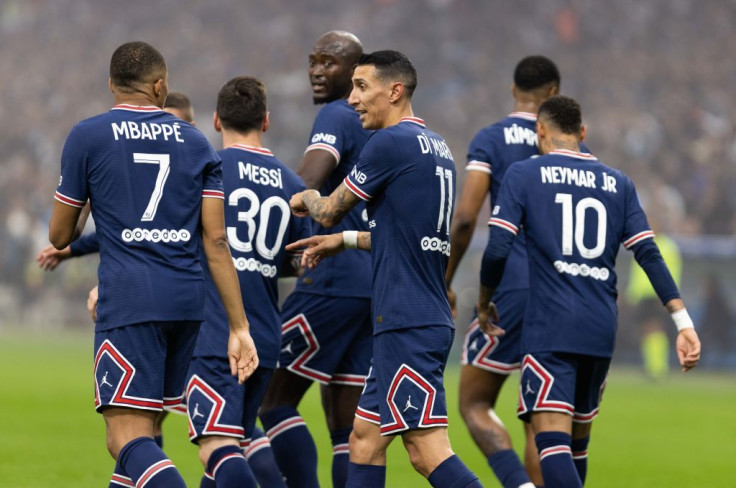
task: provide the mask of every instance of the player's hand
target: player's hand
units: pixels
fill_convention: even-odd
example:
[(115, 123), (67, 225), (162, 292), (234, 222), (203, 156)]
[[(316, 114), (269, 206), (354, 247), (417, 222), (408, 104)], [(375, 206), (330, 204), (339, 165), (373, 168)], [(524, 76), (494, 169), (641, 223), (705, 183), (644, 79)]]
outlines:
[(448, 286), (447, 290), (447, 294), (449, 303), (450, 304), (452, 317), (455, 319), (457, 318), (457, 296), (455, 292), (450, 288)]
[(693, 328), (685, 328), (678, 333), (676, 340), (676, 349), (679, 361), (682, 367), (682, 371), (686, 372), (695, 367), (700, 359), (701, 344), (697, 334)]
[(310, 215), (307, 207), (303, 200), (303, 195), (310, 193), (315, 193), (319, 197), (320, 195), (318, 191), (310, 189), (293, 195), (290, 200), (290, 207), (293, 214), (300, 217), (306, 217)]
[(487, 303), (478, 303), (477, 308), (478, 322), (479, 326), (484, 333), (490, 336), (499, 336), (505, 334), (505, 330), (495, 324), (499, 322), (499, 317), (497, 309), (493, 302), (489, 302)]
[(87, 310), (94, 323), (96, 320), (97, 314), (96, 310), (98, 301), (98, 286), (93, 287), (88, 294), (87, 303)]
[(246, 329), (240, 329), (235, 331), (230, 332), (228, 343), (228, 357), (232, 375), (237, 377), (240, 384), (244, 383), (246, 379), (251, 376), (258, 366), (259, 361), (255, 345), (251, 336)]
[(69, 246), (68, 246), (62, 250), (55, 249), (51, 244), (42, 249), (36, 257), (36, 261), (41, 269), (45, 271), (52, 271), (58, 266), (61, 261), (71, 258), (71, 251)]
[(317, 235), (307, 238), (299, 240), (286, 246), (286, 250), (291, 251), (306, 247), (302, 255), (301, 265), (310, 269), (316, 267), (323, 258), (336, 255), (345, 249), (342, 233), (337, 233), (326, 235)]

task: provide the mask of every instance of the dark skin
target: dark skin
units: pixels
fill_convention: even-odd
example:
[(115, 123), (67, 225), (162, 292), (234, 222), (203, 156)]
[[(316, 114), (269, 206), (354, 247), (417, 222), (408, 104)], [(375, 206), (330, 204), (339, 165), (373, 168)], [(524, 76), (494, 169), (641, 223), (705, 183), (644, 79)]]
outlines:
[[(354, 68), (363, 51), (359, 40), (351, 33), (340, 31), (332, 31), (323, 35), (316, 41), (308, 58), (308, 72), (314, 103), (321, 104), (347, 98), (352, 88), (351, 76)], [(321, 385), (322, 402), (329, 430), (343, 429), (352, 426), (355, 409), (362, 389), (360, 387), (341, 385)], [(285, 369), (279, 369), (275, 371), (261, 408), (263, 412), (284, 405), (297, 407), (312, 382)], [(334, 155), (327, 150), (311, 150), (305, 153), (297, 173), (303, 180), (307, 188), (317, 190), (322, 186), (338, 163)]]

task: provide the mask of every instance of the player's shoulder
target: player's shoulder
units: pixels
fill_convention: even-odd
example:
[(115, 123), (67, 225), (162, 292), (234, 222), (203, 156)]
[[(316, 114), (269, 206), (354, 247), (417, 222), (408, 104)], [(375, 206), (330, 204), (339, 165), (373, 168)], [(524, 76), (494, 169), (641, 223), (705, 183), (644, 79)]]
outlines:
[(331, 120), (336, 119), (353, 120), (359, 122), (357, 114), (353, 108), (349, 105), (345, 99), (338, 99), (324, 104), (318, 112), (316, 119), (317, 121), (327, 119)]

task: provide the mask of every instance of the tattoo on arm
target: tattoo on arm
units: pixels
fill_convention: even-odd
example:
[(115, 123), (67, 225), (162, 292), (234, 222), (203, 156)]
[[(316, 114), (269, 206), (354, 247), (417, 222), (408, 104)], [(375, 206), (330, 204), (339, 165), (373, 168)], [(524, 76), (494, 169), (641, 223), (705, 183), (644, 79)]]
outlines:
[(311, 217), (325, 227), (330, 227), (338, 224), (347, 213), (357, 204), (359, 199), (342, 183), (332, 194), (327, 197), (321, 197), (311, 192), (304, 195), (303, 201), (309, 212)]

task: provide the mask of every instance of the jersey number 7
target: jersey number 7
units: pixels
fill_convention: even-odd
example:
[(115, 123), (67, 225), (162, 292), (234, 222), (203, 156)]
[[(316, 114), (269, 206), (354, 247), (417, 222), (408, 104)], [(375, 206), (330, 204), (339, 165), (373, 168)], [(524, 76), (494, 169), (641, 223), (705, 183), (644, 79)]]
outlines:
[(170, 172), (170, 154), (164, 154), (134, 153), (133, 156), (134, 163), (151, 164), (158, 164), (159, 168), (154, 188), (148, 204), (140, 221), (151, 221), (154, 219), (158, 206), (163, 194), (164, 186)]

